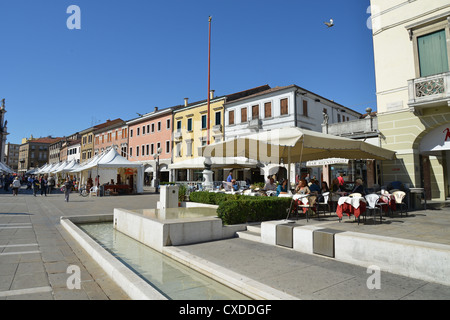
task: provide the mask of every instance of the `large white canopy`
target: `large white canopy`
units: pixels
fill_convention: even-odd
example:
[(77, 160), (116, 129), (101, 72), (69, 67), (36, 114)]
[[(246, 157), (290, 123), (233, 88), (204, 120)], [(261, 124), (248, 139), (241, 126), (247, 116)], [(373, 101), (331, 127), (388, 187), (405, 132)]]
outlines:
[(0, 161), (0, 172), (5, 173), (13, 173), (13, 170), (8, 167), (7, 165)]
[(225, 141), (202, 147), (204, 157), (244, 157), (270, 163), (279, 163), (300, 162), (314, 160), (325, 159), (334, 157), (348, 159), (360, 159), (391, 160), (395, 158), (395, 152), (375, 146), (360, 140), (356, 140), (293, 127), (285, 128), (262, 132)]

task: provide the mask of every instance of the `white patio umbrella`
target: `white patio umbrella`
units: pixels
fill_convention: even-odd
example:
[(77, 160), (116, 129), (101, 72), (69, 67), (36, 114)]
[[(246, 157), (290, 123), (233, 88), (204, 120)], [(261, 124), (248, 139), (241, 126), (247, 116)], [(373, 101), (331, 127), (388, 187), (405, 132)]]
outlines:
[(395, 159), (395, 152), (372, 145), (363, 141), (350, 139), (298, 128), (296, 127), (285, 128), (262, 132), (232, 139), (201, 147), (203, 157), (244, 157), (267, 163), (299, 163), (305, 161), (324, 159), (330, 158), (359, 159), (390, 160)]

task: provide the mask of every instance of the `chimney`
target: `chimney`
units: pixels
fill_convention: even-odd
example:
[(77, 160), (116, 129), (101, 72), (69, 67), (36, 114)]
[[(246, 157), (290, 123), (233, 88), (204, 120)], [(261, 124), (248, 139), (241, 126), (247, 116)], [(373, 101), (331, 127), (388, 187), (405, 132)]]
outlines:
[(214, 94), (215, 90), (210, 90), (210, 99), (214, 99)]
[(186, 107), (188, 104), (188, 99), (190, 98), (184, 98), (184, 103)]
[(154, 112), (157, 112), (158, 111), (158, 107), (156, 105), (154, 108)]

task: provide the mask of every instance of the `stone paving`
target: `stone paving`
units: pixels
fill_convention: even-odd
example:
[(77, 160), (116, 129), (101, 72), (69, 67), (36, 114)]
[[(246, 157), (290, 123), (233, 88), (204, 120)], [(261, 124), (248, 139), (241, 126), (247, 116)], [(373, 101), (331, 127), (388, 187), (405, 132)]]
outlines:
[[(84, 251), (61, 226), (59, 222), (61, 216), (111, 214), (114, 208), (138, 209), (155, 207), (160, 195), (147, 194), (111, 197), (82, 197), (75, 193), (71, 194), (70, 202), (64, 202), (64, 196), (60, 193), (34, 197), (30, 190), (21, 189), (17, 198), (0, 190), (0, 300), (26, 299), (37, 300), (125, 300), (129, 298)], [(350, 296), (371, 299), (450, 299), (450, 287), (414, 279), (387, 274), (382, 276), (390, 282), (381, 290), (368, 294), (365, 287), (366, 269), (336, 262), (331, 259), (303, 254), (286, 249), (237, 238), (179, 247), (177, 249), (233, 272), (255, 280), (298, 297), (308, 299), (341, 299)], [(450, 244), (450, 209), (439, 210), (413, 211), (406, 217), (386, 218), (381, 225), (368, 223), (359, 225), (351, 219), (345, 218), (340, 224), (334, 216), (318, 223), (332, 224), (334, 228), (363, 232), (408, 237), (418, 240)], [(79, 266), (81, 273), (81, 289), (68, 289), (68, 281), (71, 274), (67, 272), (69, 266)]]

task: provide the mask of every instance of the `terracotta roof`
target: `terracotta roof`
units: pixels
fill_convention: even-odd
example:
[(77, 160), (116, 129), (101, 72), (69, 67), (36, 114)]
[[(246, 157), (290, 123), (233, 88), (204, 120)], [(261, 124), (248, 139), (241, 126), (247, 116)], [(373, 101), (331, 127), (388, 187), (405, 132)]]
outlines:
[(118, 118), (119, 119), (112, 120), (108, 120), (102, 124), (96, 125), (94, 127), (95, 130), (101, 129), (124, 122), (122, 119)]
[(47, 137), (45, 138), (40, 138), (27, 141), (27, 142), (34, 143), (46, 143), (51, 144), (59, 141), (63, 139), (65, 139), (60, 137), (56, 138), (51, 138)]

